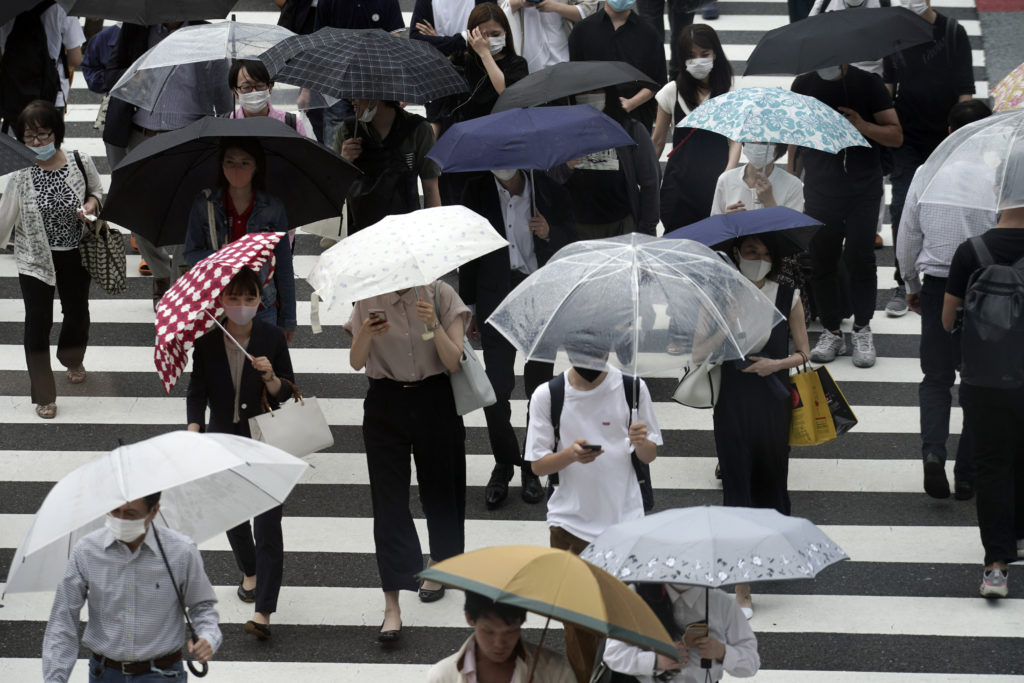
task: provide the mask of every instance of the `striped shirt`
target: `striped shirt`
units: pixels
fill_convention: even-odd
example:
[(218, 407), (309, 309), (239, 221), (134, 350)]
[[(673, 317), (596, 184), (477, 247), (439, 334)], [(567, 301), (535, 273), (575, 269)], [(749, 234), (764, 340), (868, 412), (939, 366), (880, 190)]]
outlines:
[[(133, 662), (154, 659), (180, 650), (186, 642), (186, 626), (177, 598), (153, 534), (148, 532), (143, 542), (133, 554), (125, 543), (116, 541), (109, 530), (102, 528), (80, 538), (72, 551), (65, 575), (57, 589), (42, 648), (44, 680), (48, 683), (66, 683), (78, 656), (78, 625), (82, 606), (88, 601), (88, 621), (81, 643), (92, 652), (118, 661)], [(203, 566), (199, 551), (191, 538), (161, 526), (159, 534), (174, 576), (180, 587), (198, 637), (206, 639), (216, 652), (222, 641), (215, 604), (217, 600)]]

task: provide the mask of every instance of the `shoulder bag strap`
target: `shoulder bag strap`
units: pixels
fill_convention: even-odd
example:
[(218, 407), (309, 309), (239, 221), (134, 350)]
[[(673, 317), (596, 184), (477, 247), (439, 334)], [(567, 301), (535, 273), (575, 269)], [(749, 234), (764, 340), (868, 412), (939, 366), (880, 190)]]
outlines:
[(994, 264), (994, 260), (987, 246), (981, 236), (980, 236), (970, 238), (969, 242), (974, 250), (979, 262), (979, 265), (983, 268), (990, 266)]
[(217, 251), (219, 248), (215, 224), (215, 211), (213, 202), (211, 198), (212, 195), (211, 190), (207, 189), (203, 191), (207, 199), (207, 211), (208, 225), (211, 247), (213, 251)]
[[(548, 382), (551, 401), (551, 405), (550, 416), (553, 429), (554, 439), (553, 449), (557, 450), (560, 440), (560, 419), (564, 402), (565, 390), (565, 374), (558, 374)], [(549, 475), (548, 480), (550, 486), (559, 486), (559, 481), (558, 472)]]

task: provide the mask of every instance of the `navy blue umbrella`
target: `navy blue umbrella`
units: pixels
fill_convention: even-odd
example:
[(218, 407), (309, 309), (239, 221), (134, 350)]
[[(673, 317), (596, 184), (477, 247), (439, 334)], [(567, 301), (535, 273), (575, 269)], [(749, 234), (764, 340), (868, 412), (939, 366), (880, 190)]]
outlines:
[(812, 238), (822, 223), (802, 213), (786, 207), (769, 207), (754, 210), (725, 214), (718, 214), (665, 234), (665, 238), (694, 240), (713, 248), (723, 248), (734, 238), (772, 233), (776, 235), (775, 245), (781, 256), (787, 256), (807, 249)]
[(589, 105), (575, 105), (514, 109), (473, 119), (456, 124), (444, 133), (428, 154), (446, 172), (464, 172), (503, 169), (549, 169), (571, 160), (618, 147), (634, 145), (634, 141), (618, 123)]

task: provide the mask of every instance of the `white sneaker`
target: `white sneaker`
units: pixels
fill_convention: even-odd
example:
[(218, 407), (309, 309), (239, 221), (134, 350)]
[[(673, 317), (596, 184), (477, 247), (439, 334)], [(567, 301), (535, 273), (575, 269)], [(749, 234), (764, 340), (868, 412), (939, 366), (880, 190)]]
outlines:
[(852, 334), (852, 343), (853, 347), (852, 360), (854, 366), (862, 368), (868, 368), (873, 366), (876, 361), (876, 351), (873, 342), (873, 338), (870, 326), (865, 326), (859, 331), (855, 330)]
[(827, 363), (833, 361), (837, 355), (842, 355), (847, 353), (847, 347), (843, 333), (836, 335), (825, 329), (819, 337), (817, 344), (811, 352), (810, 357), (811, 361), (819, 363)]

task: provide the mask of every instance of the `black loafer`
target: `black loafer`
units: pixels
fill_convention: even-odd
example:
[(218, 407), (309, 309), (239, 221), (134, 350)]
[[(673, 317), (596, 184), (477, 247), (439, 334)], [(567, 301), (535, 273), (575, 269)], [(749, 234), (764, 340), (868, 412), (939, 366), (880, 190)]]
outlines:
[[(397, 641), (400, 637), (402, 630), (401, 624), (397, 630), (387, 630), (389, 631), (380, 630), (377, 635), (377, 641), (384, 643), (391, 643)], [(383, 630), (383, 621), (381, 627)]]
[(523, 467), (521, 479), (521, 497), (523, 501), (529, 504), (535, 504), (541, 502), (544, 497), (544, 491), (538, 476), (529, 471), (528, 465)]
[(244, 628), (245, 633), (256, 636), (257, 639), (262, 641), (271, 638), (271, 630), (269, 625), (258, 623), (250, 620), (245, 623)]
[(512, 466), (499, 464), (494, 467), (485, 489), (485, 502), (487, 509), (492, 510), (497, 508), (506, 500), (508, 493), (508, 482), (511, 480), (513, 472)]
[(950, 490), (948, 480), (946, 476), (943, 464), (935, 454), (929, 454), (925, 457), (924, 464), (924, 488), (926, 493), (931, 497), (938, 499), (944, 499), (950, 497)]
[(423, 588), (421, 583), (421, 586), (418, 592), (419, 598), (421, 602), (428, 603), (436, 602), (445, 596), (445, 586), (442, 585), (439, 589), (427, 589)]
[(241, 601), (245, 603), (255, 603), (255, 588), (246, 590), (241, 582), (237, 589), (236, 594)]
[(954, 488), (954, 499), (963, 501), (970, 500), (974, 495), (973, 482), (962, 480), (956, 480)]

